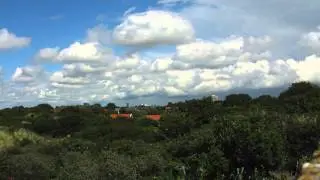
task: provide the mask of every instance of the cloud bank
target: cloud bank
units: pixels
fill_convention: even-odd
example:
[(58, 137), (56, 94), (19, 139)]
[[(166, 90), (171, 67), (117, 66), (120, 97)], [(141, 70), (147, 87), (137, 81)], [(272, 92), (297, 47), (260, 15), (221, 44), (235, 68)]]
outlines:
[[(144, 12), (126, 13), (122, 21), (111, 30), (105, 25), (100, 24), (95, 27), (88, 29), (86, 37), (81, 41), (76, 41), (65, 47), (45, 47), (37, 52), (34, 56), (35, 65), (17, 68), (10, 81), (4, 82), (3, 95), (3, 104), (48, 102), (52, 104), (60, 104), (109, 101), (115, 101), (123, 99), (137, 99), (143, 97), (154, 97), (155, 105), (158, 97), (196, 96), (228, 91), (235, 89), (250, 89), (273, 88), (281, 87), (297, 81), (311, 81), (320, 84), (320, 57), (319, 53), (320, 43), (320, 21), (301, 22), (320, 11), (320, 5), (315, 12), (315, 6), (310, 6), (297, 0), (292, 2), (300, 7), (277, 11), (272, 9), (276, 3), (280, 7), (287, 5), (294, 6), (286, 1), (272, 1), (264, 2), (262, 11), (254, 10), (261, 6), (254, 1), (246, 0), (241, 2), (229, 0), (225, 1), (196, 0), (180, 1), (162, 0), (158, 3), (167, 10), (149, 10)], [(0, 49), (26, 46), (31, 39), (18, 37), (4, 29), (0, 33)], [(113, 49), (114, 45), (135, 48), (143, 51), (138, 51), (125, 55), (116, 54)], [(43, 65), (53, 63), (60, 64), (63, 68), (54, 72), (47, 72)], [(156, 46), (170, 47), (158, 53)], [(178, 4), (186, 4), (176, 10), (170, 8)], [(283, 16), (276, 20), (272, 18), (281, 12)], [(303, 17), (293, 18), (302, 12), (306, 13)], [(239, 13), (231, 16), (228, 12)], [(316, 5), (317, 1), (310, 1)], [(153, 56), (146, 56), (147, 52)]]

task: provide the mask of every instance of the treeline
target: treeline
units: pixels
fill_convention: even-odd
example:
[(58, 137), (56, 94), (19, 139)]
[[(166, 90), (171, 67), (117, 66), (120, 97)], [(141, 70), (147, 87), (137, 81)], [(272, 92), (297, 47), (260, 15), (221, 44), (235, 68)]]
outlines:
[[(320, 88), (308, 82), (301, 82), (293, 84), (276, 98), (265, 94), (255, 99), (246, 94), (233, 94), (226, 97), (224, 101), (213, 102), (210, 97), (169, 104), (169, 111), (162, 107), (156, 107), (150, 110), (130, 110), (134, 115), (134, 119), (111, 119), (110, 115), (117, 107), (113, 104), (109, 104), (105, 107), (97, 104), (93, 105), (70, 106), (54, 108), (47, 104), (42, 104), (32, 108), (18, 107), (4, 109), (0, 111), (0, 179), (7, 179), (11, 177), (18, 180), (29, 179), (83, 180), (118, 179), (157, 179), (161, 180), (182, 179), (190, 180), (197, 179), (278, 179), (286, 179), (296, 176), (300, 173), (301, 163), (307, 161), (318, 147), (318, 143), (320, 135), (320, 105)], [(161, 113), (161, 121), (153, 121), (146, 119), (144, 114)]]

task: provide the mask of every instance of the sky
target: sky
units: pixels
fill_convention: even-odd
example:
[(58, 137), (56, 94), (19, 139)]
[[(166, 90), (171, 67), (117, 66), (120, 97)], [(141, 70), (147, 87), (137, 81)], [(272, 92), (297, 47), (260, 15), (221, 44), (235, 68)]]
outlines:
[(232, 92), (267, 93), (299, 81), (320, 82), (320, 7), (320, 0), (271, 0), (267, 1), (245, 0), (155, 0), (142, 1), (122, 0), (83, 0), (79, 1), (45, 0), (30, 0), (26, 1), (10, 0), (0, 0), (0, 107), (7, 107), (19, 105), (35, 105), (41, 103), (48, 103), (54, 105), (79, 104), (83, 103), (120, 102), (159, 104), (180, 99)]

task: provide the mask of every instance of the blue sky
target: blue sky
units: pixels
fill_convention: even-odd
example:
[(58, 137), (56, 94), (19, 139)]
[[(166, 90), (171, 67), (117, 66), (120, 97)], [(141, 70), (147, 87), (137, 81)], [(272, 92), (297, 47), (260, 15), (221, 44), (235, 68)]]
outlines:
[(0, 107), (18, 104), (28, 105), (42, 102), (56, 104), (110, 101), (121, 102), (130, 101), (130, 103), (147, 101), (151, 103), (186, 97), (197, 97), (210, 94), (225, 94), (229, 92), (256, 92), (260, 89), (276, 89), (297, 81), (305, 80), (319, 83), (320, 72), (317, 68), (320, 64), (320, 2), (316, 0), (309, 0), (307, 4), (304, 0), (274, 0), (266, 1), (246, 0), (156, 0), (140, 1), (118, 0), (90, 0), (73, 1), (51, 0), (30, 0), (26, 1), (10, 0), (1, 0), (0, 5), (0, 70), (5, 75), (0, 96)]
[[(26, 48), (17, 50), (11, 50), (1, 54), (0, 57), (2, 64), (6, 71), (6, 77), (9, 78), (17, 66), (23, 66), (30, 62), (35, 53), (40, 49), (44, 47), (60, 46), (65, 47), (77, 39), (83, 39), (87, 29), (101, 23), (107, 24), (111, 28), (118, 24), (121, 20), (123, 13), (131, 7), (136, 7), (136, 11), (144, 11), (150, 6), (156, 5), (156, 0), (141, 1), (137, 3), (129, 0), (83, 0), (79, 1), (73, 0), (69, 1), (59, 0), (42, 0), (44, 1), (34, 0), (23, 1), (17, 0), (5, 0), (0, 2), (0, 25), (8, 29), (18, 35), (32, 37), (32, 45)], [(49, 70), (56, 70), (59, 66), (53, 68), (49, 66)]]

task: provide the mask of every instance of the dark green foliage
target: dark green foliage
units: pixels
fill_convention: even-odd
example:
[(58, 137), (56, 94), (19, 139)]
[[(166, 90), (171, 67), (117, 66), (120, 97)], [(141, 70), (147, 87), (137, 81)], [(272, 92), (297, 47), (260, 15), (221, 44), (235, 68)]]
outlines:
[(55, 157), (42, 154), (34, 152), (28, 152), (21, 154), (11, 155), (8, 157), (3, 161), (0, 163), (6, 168), (2, 168), (1, 174), (2, 178), (0, 179), (7, 179), (7, 177), (11, 176), (15, 178), (16, 179), (50, 179), (50, 178), (55, 176)]
[(280, 94), (279, 98), (283, 103), (288, 113), (306, 113), (318, 111), (320, 110), (320, 101), (319, 103), (320, 95), (320, 88), (317, 86), (307, 82), (298, 82), (300, 83), (295, 83), (289, 88), (285, 91)]
[(51, 105), (47, 104), (40, 104), (35, 107), (34, 108), (35, 111), (38, 112), (52, 112), (54, 109)]
[(113, 111), (114, 111), (116, 107), (117, 107), (115, 103), (108, 103), (106, 107), (108, 110)]
[(43, 116), (38, 117), (33, 120), (33, 123), (31, 127), (35, 132), (42, 134), (46, 134), (51, 135), (57, 130), (61, 127), (58, 121), (58, 120), (55, 119), (51, 117), (46, 115), (41, 115)]
[(279, 99), (282, 100), (291, 97), (299, 95), (303, 95), (308, 93), (314, 90), (314, 89), (318, 89), (319, 87), (315, 85), (308, 82), (297, 82), (299, 83), (294, 83), (285, 91), (281, 93), (280, 92)]
[(224, 103), (225, 105), (230, 106), (241, 106), (246, 105), (250, 102), (252, 98), (247, 94), (233, 94), (226, 96)]
[(60, 180), (68, 180), (72, 179), (77, 180), (89, 179), (96, 180), (101, 179), (99, 163), (97, 159), (93, 157), (90, 153), (85, 151), (83, 152), (79, 152), (69, 151), (71, 152), (67, 152), (60, 155), (59, 160), (60, 160), (59, 165), (57, 168), (58, 170), (58, 174), (56, 174), (57, 178), (55, 179)]
[[(94, 180), (107, 179), (129, 180), (142, 179), (157, 179), (162, 180), (183, 179), (187, 180), (196, 179), (261, 179), (274, 177), (275, 173), (279, 177), (288, 174), (297, 174), (302, 161), (310, 157), (313, 151), (317, 148), (320, 137), (320, 88), (308, 82), (295, 83), (277, 97), (263, 95), (253, 99), (248, 94), (233, 94), (226, 97), (225, 101), (212, 102), (210, 97), (190, 100), (183, 102), (169, 103), (170, 110), (160, 107), (121, 108), (121, 112), (133, 112), (134, 119), (125, 118), (111, 119), (110, 114), (115, 112), (116, 104), (110, 103), (104, 108), (99, 104), (89, 105), (69, 106), (53, 108), (47, 104), (41, 104), (33, 108), (17, 107), (0, 110), (0, 179), (8, 179), (9, 175), (17, 179), (33, 179), (74, 180), (90, 179)], [(161, 121), (152, 121), (145, 118), (149, 114), (161, 114)]]

